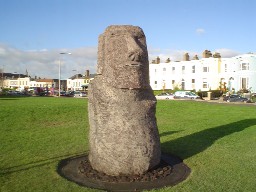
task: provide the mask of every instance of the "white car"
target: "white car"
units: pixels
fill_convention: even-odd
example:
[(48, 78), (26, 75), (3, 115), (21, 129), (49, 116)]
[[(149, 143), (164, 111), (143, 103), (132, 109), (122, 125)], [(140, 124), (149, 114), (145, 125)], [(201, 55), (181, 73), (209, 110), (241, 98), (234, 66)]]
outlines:
[(179, 99), (179, 98), (188, 99), (199, 99), (200, 97), (193, 92), (189, 91), (176, 91), (174, 95), (174, 98)]
[(86, 97), (88, 95), (84, 92), (82, 92), (78, 95), (81, 97)]
[(85, 92), (76, 91), (74, 94), (74, 97), (86, 97), (87, 96)]
[(174, 99), (174, 95), (172, 94), (166, 93), (161, 93), (161, 94), (154, 96), (157, 97), (155, 98), (159, 100), (170, 99)]

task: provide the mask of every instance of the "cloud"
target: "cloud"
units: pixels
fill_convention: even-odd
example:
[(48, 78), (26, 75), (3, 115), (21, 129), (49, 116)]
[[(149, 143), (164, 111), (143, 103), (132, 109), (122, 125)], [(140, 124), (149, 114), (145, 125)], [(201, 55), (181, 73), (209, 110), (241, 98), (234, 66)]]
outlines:
[[(151, 64), (152, 60), (154, 60), (159, 56), (161, 60), (161, 62), (165, 62), (167, 58), (170, 58), (171, 61), (182, 61), (183, 59), (184, 54), (187, 53), (189, 54), (191, 60), (196, 54), (199, 58), (199, 59), (202, 58), (202, 54), (204, 50), (198, 52), (186, 50), (180, 50), (162, 49), (150, 49), (148, 50), (149, 54), (149, 61)], [(236, 56), (243, 53), (230, 49), (225, 48), (221, 48), (211, 51), (213, 55), (216, 52), (220, 53), (221, 57), (224, 58), (228, 58)]]
[(242, 53), (239, 52), (234, 50), (233, 50), (225, 48), (221, 48), (217, 49), (214, 51), (220, 53), (221, 57), (224, 58), (228, 58), (236, 56)]
[[(96, 72), (97, 58), (97, 47), (84, 47), (73, 49), (63, 49), (49, 50), (45, 49), (39, 50), (28, 50), (24, 51), (4, 44), (0, 44), (0, 69), (4, 68), (4, 72), (14, 73), (15, 72), (23, 74), (27, 71), (31, 77), (37, 76), (43, 78), (52, 78), (59, 79), (59, 65), (61, 61), (61, 78), (64, 79), (68, 78), (72, 76), (77, 72), (83, 74), (86, 70), (90, 70), (91, 74)], [(165, 62), (168, 57), (172, 61), (179, 61), (183, 60), (184, 53), (189, 53), (191, 59), (194, 55), (198, 55), (200, 59), (203, 51), (195, 52), (187, 50), (177, 50), (154, 48), (148, 48), (149, 58), (149, 63), (159, 55), (161, 62)], [(241, 54), (237, 51), (225, 48), (220, 48), (213, 51), (211, 53), (218, 52), (221, 54), (222, 58), (231, 57)], [(71, 55), (60, 55), (59, 52), (71, 52)], [(76, 69), (76, 72), (72, 71)]]
[(149, 58), (150, 64), (152, 60), (156, 59), (157, 56), (159, 56), (161, 60), (161, 62), (165, 62), (168, 58), (172, 61), (179, 61), (183, 60), (183, 57), (185, 53), (189, 53), (190, 57), (192, 57), (197, 54), (196, 52), (185, 50), (179, 50), (163, 49), (150, 49), (148, 50), (149, 54)]
[(205, 33), (205, 29), (201, 28), (197, 28), (196, 31), (197, 34), (200, 35), (204, 34)]
[[(95, 73), (96, 69), (97, 55), (97, 47), (86, 47), (74, 49), (46, 50), (48, 49), (36, 50), (29, 50), (25, 51), (21, 50), (2, 44), (0, 44), (0, 69), (4, 68), (4, 72), (14, 73), (15, 72), (25, 74), (25, 71), (28, 70), (29, 75), (33, 77), (35, 76), (43, 78), (58, 78), (59, 72), (59, 65), (61, 61), (61, 74), (62, 80), (72, 76), (77, 72), (72, 71), (75, 70), (79, 73), (84, 74), (86, 70), (90, 70), (91, 73)], [(59, 52), (71, 52), (73, 55), (60, 55)]]
[(4, 56), (6, 54), (6, 50), (4, 48), (0, 47), (0, 56)]

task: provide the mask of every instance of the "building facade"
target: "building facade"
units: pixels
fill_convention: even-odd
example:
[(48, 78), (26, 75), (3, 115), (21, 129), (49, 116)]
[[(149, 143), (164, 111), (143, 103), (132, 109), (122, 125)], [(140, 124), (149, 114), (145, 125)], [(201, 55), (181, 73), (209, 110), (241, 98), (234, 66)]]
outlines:
[(16, 89), (18, 91), (25, 90), (23, 89), (28, 89), (30, 85), (29, 86), (30, 81), (30, 78), (25, 75), (22, 74), (2, 73), (2, 76), (1, 87), (4, 88)]
[(210, 51), (206, 50), (203, 53), (203, 59), (198, 59), (197, 55), (192, 59), (194, 60), (189, 60), (189, 55), (186, 53), (183, 61), (173, 62), (169, 60), (163, 63), (161, 63), (159, 58), (157, 62), (152, 62), (150, 65), (150, 84), (153, 90), (173, 89), (178, 88), (184, 90), (206, 91), (222, 89), (226, 91), (232, 91), (236, 92), (242, 89), (249, 89), (254, 92), (256, 92), (256, 54), (249, 53), (230, 58), (221, 58), (220, 54), (216, 52), (213, 56)]
[[(36, 78), (38, 77), (32, 78), (27, 75), (29, 74), (23, 75), (25, 74), (9, 73), (1, 73), (0, 92), (1, 88), (5, 88), (14, 90), (22, 92), (22, 91), (29, 90), (29, 91), (33, 90), (37, 90), (39, 89), (43, 91), (48, 91), (54, 92), (54, 90), (58, 90), (59, 88), (59, 81), (58, 79), (54, 79)], [(94, 79), (95, 74), (90, 74), (89, 70), (86, 70), (86, 72), (84, 75), (80, 74), (77, 74), (71, 77), (66, 80), (61, 80), (60, 83), (60, 90), (63, 91), (79, 91), (86, 90), (90, 82), (90, 81)]]
[(86, 70), (86, 71), (85, 75), (79, 74), (77, 74), (67, 79), (67, 90), (76, 91), (85, 91), (87, 89), (90, 82), (90, 81), (94, 79), (95, 75), (96, 74), (90, 74), (89, 70)]

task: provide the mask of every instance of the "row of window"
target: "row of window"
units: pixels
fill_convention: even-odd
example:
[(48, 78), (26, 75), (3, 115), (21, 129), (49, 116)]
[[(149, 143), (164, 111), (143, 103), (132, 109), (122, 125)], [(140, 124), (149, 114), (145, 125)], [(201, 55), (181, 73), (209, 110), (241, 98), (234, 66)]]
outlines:
[[(203, 67), (203, 72), (209, 72), (209, 67)], [(192, 73), (195, 73), (196, 69), (195, 71), (195, 65), (193, 65), (192, 68)], [(185, 66), (182, 66), (182, 73), (186, 72), (185, 71)], [(172, 67), (172, 73), (175, 73), (175, 67)], [(163, 72), (165, 75), (166, 69), (166, 68), (163, 68)], [(157, 71), (157, 69), (155, 69), (155, 74)]]
[(10, 81), (10, 85), (26, 85), (27, 87), (28, 83), (27, 81), (18, 81), (20, 82), (16, 81)]
[(73, 82), (73, 87), (80, 87), (81, 86), (81, 82)]
[[(249, 63), (241, 63), (240, 66), (240, 70), (245, 71), (245, 70), (249, 70)], [(227, 72), (228, 72), (228, 64), (224, 64), (224, 71)]]
[(30, 87), (50, 87), (54, 86), (54, 84), (50, 85), (52, 84), (34, 84)]
[[(244, 78), (245, 77), (241, 77), (240, 80), (240, 87), (241, 89), (245, 89), (248, 88), (248, 87), (249, 78), (248, 77)], [(209, 84), (207, 78), (203, 78), (202, 81), (202, 87), (205, 88), (209, 88)], [(181, 81), (182, 89), (185, 89), (185, 81), (183, 78)], [(196, 81), (194, 80), (196, 79), (191, 79), (192, 87), (194, 87)], [(174, 81), (176, 80), (172, 80), (172, 85), (174, 86), (176, 82)], [(155, 81), (154, 83), (156, 88), (157, 87), (157, 83), (159, 82)], [(165, 79), (162, 83), (164, 87), (166, 83), (165, 81)], [(230, 81), (228, 82), (230, 82), (235, 79), (232, 78), (228, 80)], [(221, 79), (221, 81), (224, 81), (224, 79)]]
[[(191, 83), (195, 84), (193, 83), (195, 83), (195, 79), (191, 79)], [(172, 84), (175, 84), (176, 83), (175, 80), (172, 80)], [(205, 78), (203, 78), (203, 81), (208, 80)], [(185, 82), (184, 78), (183, 80), (182, 78), (182, 82)], [(157, 81), (153, 82), (156, 84), (157, 84)], [(163, 82), (165, 83), (165, 79)]]
[[(84, 82), (86, 84), (90, 83), (90, 79), (85, 79)], [(72, 81), (68, 81), (68, 84), (71, 84)], [(78, 80), (73, 80), (73, 84), (74, 86), (74, 81), (78, 82), (76, 81)], [(80, 85), (81, 82), (82, 81), (78, 81)]]
[[(242, 63), (240, 66), (240, 70), (249, 70), (249, 63)], [(208, 66), (204, 66), (203, 68), (203, 72), (209, 72), (209, 68)], [(226, 63), (224, 66), (224, 71), (227, 72), (228, 66)], [(195, 71), (195, 65), (193, 65), (192, 68), (192, 73), (195, 73), (196, 69)], [(184, 74), (186, 68), (184, 67), (186, 66), (182, 66), (182, 73)], [(175, 67), (172, 67), (172, 73), (175, 73)], [(163, 71), (165, 75), (166, 69), (167, 68), (163, 68)], [(157, 69), (155, 69), (155, 74), (157, 71)]]
[[(208, 88), (208, 82), (207, 78), (203, 78), (203, 88)], [(196, 79), (191, 79), (192, 87), (195, 87), (192, 85), (194, 85), (196, 81), (194, 80)], [(185, 86), (185, 81), (183, 78), (181, 81), (182, 86)], [(175, 80), (172, 80), (172, 85), (175, 85), (176, 81), (175, 83)], [(158, 82), (156, 81), (154, 82), (155, 86), (156, 86)], [(163, 86), (165, 86), (165, 81), (163, 81)]]

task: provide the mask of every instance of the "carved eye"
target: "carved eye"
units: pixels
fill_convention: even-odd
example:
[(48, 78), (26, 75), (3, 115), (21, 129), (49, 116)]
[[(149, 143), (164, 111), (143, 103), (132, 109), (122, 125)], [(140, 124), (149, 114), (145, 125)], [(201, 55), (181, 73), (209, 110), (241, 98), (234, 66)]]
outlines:
[(144, 45), (145, 43), (145, 36), (143, 35), (139, 36), (137, 39), (137, 41), (140, 42), (141, 45)]
[(115, 33), (111, 33), (111, 37), (115, 36)]

